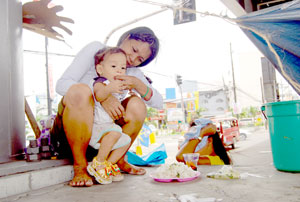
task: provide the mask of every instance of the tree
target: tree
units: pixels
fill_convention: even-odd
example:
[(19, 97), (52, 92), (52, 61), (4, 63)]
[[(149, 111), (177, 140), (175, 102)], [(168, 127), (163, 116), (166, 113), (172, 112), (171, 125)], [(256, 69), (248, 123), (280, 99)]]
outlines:
[(202, 117), (202, 114), (201, 113), (207, 110), (204, 109), (206, 108), (201, 107), (200, 108), (193, 112), (191, 114), (189, 118), (189, 120), (197, 119), (198, 118)]
[(249, 116), (250, 116), (254, 118), (255, 118), (259, 111), (257, 108), (257, 107), (250, 106), (249, 111)]
[(197, 116), (197, 117), (201, 117), (202, 116), (201, 113), (207, 110), (204, 109), (206, 108), (201, 107), (200, 108), (195, 111), (195, 112)]
[(158, 116), (158, 110), (154, 108), (150, 107), (147, 107), (147, 117), (153, 117)]
[(247, 117), (255, 118), (256, 116), (259, 112), (258, 108), (253, 106), (249, 106), (251, 107), (243, 108), (241, 113), (240, 114), (240, 118), (249, 118)]

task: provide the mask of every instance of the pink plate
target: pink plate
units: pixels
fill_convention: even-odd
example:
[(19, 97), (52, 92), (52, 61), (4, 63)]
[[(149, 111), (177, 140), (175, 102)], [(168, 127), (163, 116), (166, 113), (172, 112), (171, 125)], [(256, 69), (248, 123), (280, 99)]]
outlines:
[(193, 177), (185, 178), (171, 178), (167, 179), (159, 178), (154, 177), (151, 173), (150, 176), (150, 177), (154, 179), (155, 181), (160, 182), (168, 183), (173, 181), (184, 182), (191, 181), (199, 177), (200, 176), (200, 172), (199, 171), (195, 171), (196, 173), (197, 174)]

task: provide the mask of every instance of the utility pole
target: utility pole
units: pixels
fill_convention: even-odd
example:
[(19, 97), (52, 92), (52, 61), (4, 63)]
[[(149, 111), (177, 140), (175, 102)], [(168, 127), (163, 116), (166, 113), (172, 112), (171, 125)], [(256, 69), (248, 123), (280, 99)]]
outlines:
[[(233, 64), (232, 51), (231, 42), (230, 44), (230, 52), (231, 60), (232, 72), (233, 86), (234, 97), (234, 101), (237, 108), (237, 101), (236, 86), (235, 81), (234, 68)], [(239, 115), (237, 112), (236, 116), (237, 114), (237, 119), (239, 119)]]
[(263, 84), (262, 77), (260, 77), (261, 93), (262, 95), (262, 103), (265, 103), (265, 99), (264, 92)]
[(181, 96), (181, 106), (183, 113), (183, 124), (187, 123), (186, 122), (186, 115), (185, 110), (186, 112), (185, 108), (183, 98), (181, 84), (182, 86), (182, 76), (180, 75), (176, 75), (176, 82), (179, 88)]
[(48, 115), (50, 116), (52, 113), (52, 100), (50, 96), (49, 78), (49, 74), (48, 70), (49, 72), (48, 59), (48, 37), (45, 37), (45, 48), (46, 64), (45, 62), (46, 70), (46, 74), (47, 90), (47, 99)]
[(226, 106), (228, 110), (229, 108), (230, 104), (229, 106), (230, 101), (229, 96), (230, 98), (229, 93), (229, 89), (227, 85), (225, 83), (224, 78), (222, 75), (223, 86), (226, 98)]

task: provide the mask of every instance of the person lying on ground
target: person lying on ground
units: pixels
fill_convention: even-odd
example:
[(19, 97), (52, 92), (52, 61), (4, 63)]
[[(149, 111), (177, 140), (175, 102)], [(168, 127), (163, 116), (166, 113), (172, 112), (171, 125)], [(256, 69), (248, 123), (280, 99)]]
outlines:
[(178, 153), (176, 156), (176, 160), (179, 162), (184, 162), (183, 154), (190, 153), (199, 153), (198, 165), (218, 165), (231, 164), (231, 160), (223, 144), (216, 127), (211, 121), (212, 120), (200, 118), (195, 120), (190, 123), (190, 128), (188, 132), (184, 136), (185, 139), (181, 145)]

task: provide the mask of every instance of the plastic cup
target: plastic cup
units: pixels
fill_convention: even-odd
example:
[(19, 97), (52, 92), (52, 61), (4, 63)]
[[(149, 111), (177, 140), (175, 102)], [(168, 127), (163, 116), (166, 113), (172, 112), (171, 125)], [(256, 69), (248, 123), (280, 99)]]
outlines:
[(199, 158), (199, 153), (185, 153), (187, 154), (183, 154), (184, 159), (185, 163), (187, 166), (192, 168), (193, 170), (197, 170), (197, 165)]

